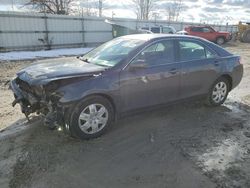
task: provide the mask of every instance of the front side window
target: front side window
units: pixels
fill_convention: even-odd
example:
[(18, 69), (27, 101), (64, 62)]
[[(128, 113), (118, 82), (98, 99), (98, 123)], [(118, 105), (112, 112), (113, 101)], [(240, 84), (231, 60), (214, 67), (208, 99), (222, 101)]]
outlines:
[(183, 61), (197, 60), (201, 59), (212, 58), (216, 57), (216, 54), (210, 50), (199, 44), (195, 42), (187, 41), (180, 41), (179, 44), (179, 48), (180, 60)]
[(163, 27), (163, 33), (173, 33), (172, 29), (167, 27)]
[(173, 63), (174, 61), (174, 42), (171, 40), (167, 40), (165, 41), (157, 42), (151, 45), (145, 49), (134, 59), (132, 63), (142, 63), (142, 62), (148, 66), (155, 66), (164, 64)]
[(203, 32), (202, 28), (200, 27), (194, 27), (190, 29), (192, 30), (190, 31), (197, 32)]
[(203, 32), (208, 33), (212, 32), (213, 31), (209, 28), (203, 28)]

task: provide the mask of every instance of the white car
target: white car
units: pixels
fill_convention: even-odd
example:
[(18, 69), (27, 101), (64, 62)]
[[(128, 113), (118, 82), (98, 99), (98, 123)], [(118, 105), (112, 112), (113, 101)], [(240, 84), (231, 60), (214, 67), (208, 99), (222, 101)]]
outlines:
[(171, 34), (175, 34), (176, 32), (175, 28), (171, 26), (151, 26), (153, 27), (146, 26), (148, 27), (144, 27), (140, 28), (143, 30), (147, 30), (152, 32), (153, 33), (160, 33)]
[(178, 31), (176, 34), (184, 35), (188, 35), (188, 32), (184, 30), (180, 30), (182, 31)]

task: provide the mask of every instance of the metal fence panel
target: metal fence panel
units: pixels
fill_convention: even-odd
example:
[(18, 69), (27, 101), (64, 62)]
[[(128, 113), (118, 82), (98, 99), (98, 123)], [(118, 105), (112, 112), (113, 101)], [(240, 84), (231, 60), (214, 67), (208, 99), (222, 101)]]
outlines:
[[(42, 14), (36, 13), (28, 13), (12, 12), (0, 11), (0, 51), (23, 50), (32, 50), (56, 48), (87, 46), (93, 46), (107, 41), (112, 39), (112, 26), (105, 22), (105, 18), (75, 16)], [(114, 18), (112, 21), (123, 26), (133, 29), (137, 29), (142, 27), (159, 25), (166, 26), (171, 25), (177, 30), (183, 30), (186, 25), (197, 25), (197, 23), (171, 22), (161, 21), (140, 21), (132, 19), (128, 19)], [(237, 26), (231, 26), (227, 25), (221, 26), (216, 26), (213, 27), (218, 30), (223, 30), (231, 32), (237, 31)]]

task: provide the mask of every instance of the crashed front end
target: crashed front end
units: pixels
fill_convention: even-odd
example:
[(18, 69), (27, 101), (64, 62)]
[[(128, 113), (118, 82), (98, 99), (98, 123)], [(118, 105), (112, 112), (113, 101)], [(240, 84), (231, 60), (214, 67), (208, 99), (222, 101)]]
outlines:
[(24, 113), (28, 120), (29, 120), (29, 116), (31, 113), (35, 113), (44, 115), (45, 117), (44, 123), (50, 128), (54, 128), (58, 125), (62, 123), (63, 123), (63, 114), (64, 110), (62, 106), (58, 103), (58, 101), (60, 97), (57, 92), (52, 92), (55, 91), (56, 87), (55, 83), (49, 83), (46, 87), (41, 85), (37, 86), (38, 85), (32, 85), (32, 86), (27, 82), (18, 77), (14, 79), (10, 82), (10, 87), (14, 94), (15, 99), (12, 104), (13, 108), (17, 103), (20, 105), (22, 113)]

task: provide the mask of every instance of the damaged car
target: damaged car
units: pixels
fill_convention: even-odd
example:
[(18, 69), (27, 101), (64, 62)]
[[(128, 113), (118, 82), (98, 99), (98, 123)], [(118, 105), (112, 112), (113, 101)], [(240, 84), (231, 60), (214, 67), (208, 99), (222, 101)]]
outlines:
[(120, 37), (112, 40), (94, 49), (88, 53), (78, 58), (62, 58), (46, 60), (35, 63), (24, 69), (18, 72), (16, 77), (11, 82), (11, 88), (14, 94), (15, 99), (13, 105), (20, 104), (22, 112), (28, 117), (32, 113), (41, 114), (45, 116), (44, 123), (51, 128), (55, 128), (59, 125), (63, 125), (72, 136), (84, 139), (96, 138), (104, 133), (123, 113), (142, 108), (175, 102), (195, 97), (203, 97), (206, 103), (212, 106), (217, 106), (222, 104), (226, 100), (228, 93), (240, 83), (243, 73), (243, 66), (239, 56), (230, 53), (215, 44), (203, 39), (189, 36), (156, 34), (138, 34)]

